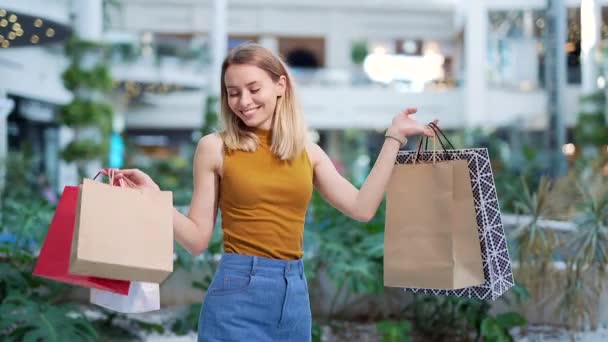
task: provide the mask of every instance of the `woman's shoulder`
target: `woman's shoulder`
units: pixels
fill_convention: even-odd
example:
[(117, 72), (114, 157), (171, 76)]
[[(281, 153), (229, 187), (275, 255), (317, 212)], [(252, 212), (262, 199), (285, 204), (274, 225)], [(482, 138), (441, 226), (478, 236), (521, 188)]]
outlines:
[(317, 165), (318, 162), (323, 159), (325, 153), (321, 147), (317, 144), (311, 141), (308, 141), (305, 146), (306, 151), (313, 167)]
[(223, 157), (223, 141), (220, 132), (214, 132), (206, 135), (199, 139), (196, 150), (195, 158), (199, 160), (204, 160), (212, 164), (216, 165), (220, 165)]
[(221, 149), (223, 146), (223, 141), (222, 137), (221, 132), (212, 132), (200, 138), (197, 147), (200, 149), (208, 150), (215, 149)]

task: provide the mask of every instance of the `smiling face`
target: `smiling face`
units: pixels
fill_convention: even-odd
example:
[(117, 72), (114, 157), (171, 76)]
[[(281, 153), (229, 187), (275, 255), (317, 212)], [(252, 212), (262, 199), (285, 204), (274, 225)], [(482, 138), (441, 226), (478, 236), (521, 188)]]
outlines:
[(256, 66), (247, 64), (232, 64), (225, 70), (224, 80), (228, 106), (235, 115), (242, 120), (246, 126), (270, 130), (278, 98), (284, 94), (286, 81), (285, 76), (277, 77), (276, 81), (271, 78), (268, 73)]

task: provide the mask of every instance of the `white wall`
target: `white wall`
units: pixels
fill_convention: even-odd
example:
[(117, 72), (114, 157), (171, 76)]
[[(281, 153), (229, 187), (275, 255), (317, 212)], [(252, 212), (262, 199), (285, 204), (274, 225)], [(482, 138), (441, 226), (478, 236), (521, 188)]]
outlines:
[(65, 104), (72, 100), (72, 94), (64, 88), (61, 76), (68, 64), (68, 60), (62, 54), (53, 52), (45, 48), (39, 47), (24, 47), (26, 48), (2, 49), (0, 56), (2, 60), (0, 64), (0, 89), (4, 89), (9, 94), (17, 95), (51, 103), (56, 104)]
[[(464, 112), (463, 89), (452, 89), (411, 93), (399, 92), (393, 89), (370, 87), (322, 86), (303, 86), (298, 89), (307, 123), (312, 129), (341, 129), (348, 128), (371, 129), (386, 129), (395, 114), (407, 107), (414, 106), (420, 109), (415, 118), (424, 122), (438, 118), (441, 122), (441, 126), (447, 129), (458, 129), (467, 127), (467, 120)], [(128, 128), (176, 128), (195, 129), (200, 127), (203, 123), (205, 93), (201, 92), (191, 92), (164, 96), (151, 96), (148, 105), (130, 109), (126, 116)], [(522, 126), (528, 129), (538, 130), (546, 128), (546, 94), (542, 91), (523, 92), (500, 89), (489, 89), (487, 93), (487, 114), (471, 124), (482, 127), (492, 127), (511, 124), (516, 121), (523, 121)], [(575, 124), (581, 87), (566, 87), (565, 98), (566, 125), (571, 126)]]
[(193, 91), (191, 92), (182, 92), (166, 95), (150, 95), (144, 99), (144, 103), (128, 109), (125, 115), (126, 123), (126, 128), (149, 128), (172, 129), (197, 129), (201, 128), (203, 123), (206, 95), (201, 91)]
[[(274, 0), (253, 3), (248, 1), (229, 1), (228, 29), (230, 34), (269, 34), (303, 36), (328, 35), (335, 33), (353, 37), (365, 36), (372, 38), (417, 37), (444, 38), (454, 35), (452, 13), (446, 6), (432, 7), (430, 3), (450, 3), (445, 0), (439, 1), (435, 0), (422, 2), (425, 6), (413, 5), (418, 2), (410, 1), (402, 2), (393, 0), (379, 2), (365, 1), (350, 5), (346, 2), (296, 1), (287, 2)], [(123, 29), (137, 32), (149, 30), (155, 32), (209, 32), (211, 24), (209, 2), (189, 0), (176, 1), (144, 0), (123, 0), (122, 17), (114, 21), (114, 29)], [(335, 31), (338, 26), (340, 32)]]
[[(411, 37), (451, 42), (456, 39), (458, 16), (463, 14), (464, 0), (434, 0), (419, 2), (412, 0), (364, 0), (356, 2), (341, 0), (330, 1), (318, 0), (261, 0), (254, 3), (248, 0), (229, 0), (228, 30), (230, 34), (270, 36), (323, 36), (326, 42), (326, 66), (331, 69), (344, 69), (350, 67), (349, 42), (361, 38), (377, 40)], [(383, 129), (389, 124), (392, 117), (406, 106), (417, 106), (420, 111), (418, 118), (424, 122), (438, 117), (445, 128), (461, 128), (467, 125), (492, 126), (507, 124), (516, 120), (525, 120), (524, 125), (532, 129), (542, 129), (546, 124), (546, 96), (542, 90), (527, 92), (485, 88), (483, 115), (467, 118), (464, 100), (464, 88), (418, 93), (406, 93), (375, 87), (305, 85), (299, 89), (309, 125), (313, 128), (328, 129), (356, 127), (360, 128)], [(123, 0), (121, 18), (115, 24), (116, 28), (135, 33), (144, 31), (159, 32), (208, 32), (211, 21), (209, 3), (195, 0), (177, 0), (170, 2), (159, 0)], [(158, 117), (159, 123), (155, 123), (150, 115), (146, 121), (144, 114), (139, 114), (141, 119), (130, 118), (127, 125), (187, 125), (199, 121), (200, 113), (190, 108), (201, 106), (197, 98), (192, 104), (186, 101), (176, 108), (148, 108), (147, 113)], [(513, 8), (540, 8), (546, 5), (544, 0), (485, 0), (489, 10)], [(569, 125), (574, 123), (578, 106), (578, 87), (568, 87), (566, 95), (566, 120)], [(181, 110), (180, 119), (170, 120), (160, 117), (165, 113), (174, 117)], [(537, 72), (528, 69), (524, 75), (515, 75), (518, 79)]]

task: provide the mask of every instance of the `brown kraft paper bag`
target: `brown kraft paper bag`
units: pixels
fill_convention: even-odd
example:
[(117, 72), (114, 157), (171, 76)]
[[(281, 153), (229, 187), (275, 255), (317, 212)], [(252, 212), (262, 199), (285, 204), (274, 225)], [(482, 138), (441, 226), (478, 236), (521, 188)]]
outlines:
[(468, 165), (466, 159), (453, 161), (436, 161), (425, 163), (395, 165), (388, 185), (385, 230), (384, 279), (384, 285), (390, 287), (440, 289), (457, 289), (479, 285), (485, 282), (482, 266), (481, 250)]
[(69, 273), (125, 280), (161, 283), (173, 272), (173, 249), (172, 192), (148, 190), (116, 186), (95, 181), (85, 178), (80, 188), (69, 269)]

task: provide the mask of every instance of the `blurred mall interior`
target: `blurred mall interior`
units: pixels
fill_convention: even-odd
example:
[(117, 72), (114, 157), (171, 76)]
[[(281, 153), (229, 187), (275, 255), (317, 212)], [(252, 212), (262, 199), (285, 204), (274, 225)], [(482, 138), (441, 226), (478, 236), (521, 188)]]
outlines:
[[(66, 85), (66, 72), (74, 61), (66, 47), (73, 37), (105, 46), (103, 61), (110, 67), (111, 87), (103, 95), (112, 110), (110, 141), (110, 166), (123, 166), (124, 151), (133, 149), (150, 159), (191, 154), (192, 143), (200, 137), (219, 85), (219, 64), (227, 50), (245, 41), (255, 41), (282, 55), (294, 74), (311, 135), (339, 162), (339, 147), (353, 131), (366, 133), (362, 148), (374, 151), (392, 117), (407, 105), (419, 107), (418, 120), (427, 121), (438, 118), (446, 132), (466, 130), (503, 131), (510, 144), (518, 144), (517, 132), (525, 132), (533, 139), (538, 132), (538, 144), (543, 144), (542, 133), (550, 129), (565, 130), (558, 147), (566, 153), (573, 153), (572, 137), (579, 113), (585, 110), (581, 97), (605, 92), (603, 43), (608, 34), (608, 0), (570, 0), (556, 1), (526, 0), (361, 0), (357, 1), (335, 0), (170, 0), (0, 0), (0, 155), (27, 147), (41, 156), (38, 165), (57, 189), (74, 182), (76, 168), (60, 158), (60, 151), (80, 134), (58, 118), (75, 99), (98, 98), (97, 92), (85, 94)], [(552, 56), (547, 41), (564, 38), (563, 56)], [(553, 65), (564, 66), (555, 78), (546, 78)], [(81, 65), (97, 63), (84, 60)]]

